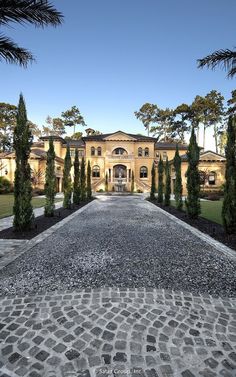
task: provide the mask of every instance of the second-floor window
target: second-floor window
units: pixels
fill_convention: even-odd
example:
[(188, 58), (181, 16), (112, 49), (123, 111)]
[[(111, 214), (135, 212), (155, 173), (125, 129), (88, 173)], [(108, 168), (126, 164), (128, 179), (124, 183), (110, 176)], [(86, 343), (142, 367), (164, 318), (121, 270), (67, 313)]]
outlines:
[(166, 161), (167, 159), (167, 152), (163, 152), (163, 161)]
[(149, 148), (146, 147), (144, 151), (145, 158), (146, 157), (150, 156), (149, 155)]
[(91, 147), (91, 156), (95, 156), (95, 147)]
[(139, 147), (138, 150), (138, 157), (142, 157), (143, 152), (141, 147)]
[(102, 151), (101, 147), (98, 147), (97, 150), (97, 155), (100, 156), (102, 155)]

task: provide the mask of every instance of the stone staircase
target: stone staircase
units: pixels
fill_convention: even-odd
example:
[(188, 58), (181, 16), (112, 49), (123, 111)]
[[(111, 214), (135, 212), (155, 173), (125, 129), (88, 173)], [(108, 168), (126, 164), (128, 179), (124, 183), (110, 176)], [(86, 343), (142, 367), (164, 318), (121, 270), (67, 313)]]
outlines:
[(136, 187), (137, 191), (139, 189), (143, 191), (144, 192), (150, 192), (151, 186), (148, 184), (144, 182), (137, 178), (134, 180)]
[(92, 190), (95, 191), (96, 191), (99, 186), (104, 183), (105, 183), (105, 178), (100, 178), (99, 180), (92, 184)]

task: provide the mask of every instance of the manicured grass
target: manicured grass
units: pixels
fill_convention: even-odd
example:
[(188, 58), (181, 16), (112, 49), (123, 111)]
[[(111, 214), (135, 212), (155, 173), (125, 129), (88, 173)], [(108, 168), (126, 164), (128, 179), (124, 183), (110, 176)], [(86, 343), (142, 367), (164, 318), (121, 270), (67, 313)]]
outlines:
[[(202, 217), (220, 224), (222, 225), (222, 220), (221, 215), (223, 200), (218, 200), (220, 201), (201, 201), (201, 215)], [(175, 202), (173, 199), (171, 202), (171, 205), (175, 206)]]
[[(10, 216), (13, 214), (13, 210), (14, 198), (13, 194), (2, 194), (4, 195), (0, 195), (0, 218), (4, 218), (5, 217)], [(36, 208), (44, 206), (45, 202), (45, 198), (42, 198), (34, 197), (32, 200), (33, 207)], [(54, 201), (59, 202), (57, 201), (62, 201), (62, 199), (57, 199)]]

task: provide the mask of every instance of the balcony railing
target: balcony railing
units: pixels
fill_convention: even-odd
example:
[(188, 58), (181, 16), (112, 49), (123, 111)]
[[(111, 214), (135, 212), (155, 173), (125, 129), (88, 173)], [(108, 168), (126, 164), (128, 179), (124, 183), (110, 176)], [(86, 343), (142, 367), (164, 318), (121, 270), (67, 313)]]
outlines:
[(124, 155), (114, 154), (107, 154), (107, 158), (109, 159), (122, 160), (133, 159), (134, 157), (134, 155), (133, 154), (129, 155), (125, 155), (124, 153)]

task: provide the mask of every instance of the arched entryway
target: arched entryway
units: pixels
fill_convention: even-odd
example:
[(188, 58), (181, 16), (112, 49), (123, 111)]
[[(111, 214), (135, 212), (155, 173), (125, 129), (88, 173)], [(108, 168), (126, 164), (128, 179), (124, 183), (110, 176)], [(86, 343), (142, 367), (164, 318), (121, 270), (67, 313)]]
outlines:
[(127, 177), (127, 168), (126, 166), (121, 164), (118, 164), (113, 167), (113, 179), (115, 184), (114, 189), (115, 187), (115, 191), (121, 192), (126, 191)]

